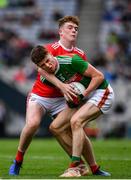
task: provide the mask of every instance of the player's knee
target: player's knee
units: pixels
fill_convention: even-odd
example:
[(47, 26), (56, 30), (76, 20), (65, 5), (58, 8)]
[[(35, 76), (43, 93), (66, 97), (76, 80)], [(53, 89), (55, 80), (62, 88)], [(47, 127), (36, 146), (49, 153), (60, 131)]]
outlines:
[(39, 127), (39, 123), (37, 122), (33, 122), (29, 123), (26, 125), (28, 129), (33, 130), (31, 131), (36, 131)]
[(54, 134), (58, 134), (59, 133), (59, 129), (52, 123), (51, 125), (50, 123), (49, 130)]
[(82, 124), (79, 118), (77, 118), (73, 117), (70, 122), (71, 123), (71, 127), (73, 131), (74, 130), (82, 127)]
[(54, 128), (55, 127), (51, 124), (50, 124), (49, 129), (53, 134)]
[(63, 129), (65, 128), (58, 125), (54, 124), (56, 123), (51, 123), (49, 127), (49, 130), (55, 135), (59, 135), (64, 132), (65, 129)]

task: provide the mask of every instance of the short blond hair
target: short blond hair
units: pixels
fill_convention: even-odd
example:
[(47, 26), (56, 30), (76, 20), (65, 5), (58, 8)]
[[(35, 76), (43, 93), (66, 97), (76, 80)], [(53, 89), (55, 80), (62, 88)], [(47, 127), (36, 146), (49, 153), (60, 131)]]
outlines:
[(62, 26), (67, 22), (72, 22), (78, 26), (79, 26), (79, 18), (76, 16), (64, 16), (64, 17), (58, 20), (59, 28)]

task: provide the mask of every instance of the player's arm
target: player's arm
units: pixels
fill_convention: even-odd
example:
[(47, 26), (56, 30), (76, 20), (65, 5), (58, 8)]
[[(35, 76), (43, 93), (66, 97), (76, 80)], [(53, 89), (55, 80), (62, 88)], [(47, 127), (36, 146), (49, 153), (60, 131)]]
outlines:
[(89, 63), (88, 62), (88, 66), (87, 68), (84, 72), (83, 75), (91, 78), (91, 80), (87, 88), (83, 94), (84, 96), (88, 96), (90, 93), (96, 89), (97, 89), (98, 86), (103, 82), (104, 78), (104, 77), (103, 73), (102, 73), (94, 67)]
[(86, 76), (91, 79), (89, 84), (87, 88), (83, 94), (85, 96), (87, 96), (93, 91), (103, 82), (104, 78), (104, 77), (103, 73), (102, 73), (94, 67), (88, 62), (81, 58), (80, 56), (76, 55), (72, 58), (72, 68), (77, 72), (83, 75), (84, 76)]
[(43, 76), (50, 82), (58, 88), (60, 89), (64, 96), (67, 101), (70, 100), (72, 100), (72, 96), (76, 96), (74, 97), (78, 96), (76, 95), (74, 89), (69, 85), (71, 84), (66, 84), (61, 81), (53, 74), (47, 72), (40, 68), (38, 68), (38, 72)]

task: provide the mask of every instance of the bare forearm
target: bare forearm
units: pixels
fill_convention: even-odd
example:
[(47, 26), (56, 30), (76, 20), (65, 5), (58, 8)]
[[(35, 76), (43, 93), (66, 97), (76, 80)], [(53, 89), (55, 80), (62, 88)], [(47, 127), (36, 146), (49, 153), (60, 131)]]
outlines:
[(83, 95), (86, 96), (87, 96), (93, 91), (96, 89), (97, 89), (98, 86), (103, 82), (104, 78), (103, 76), (98, 76), (100, 77), (95, 77), (91, 79), (91, 81), (89, 85), (85, 91)]
[(72, 100), (72, 95), (75, 96), (76, 96), (74, 89), (72, 89), (72, 87), (68, 84), (66, 84), (62, 82), (57, 78), (56, 78), (54, 74), (48, 73), (42, 69), (40, 68), (38, 68), (39, 73), (43, 76), (50, 82), (58, 88), (59, 88), (66, 99), (67, 100)]
[(59, 80), (59, 79), (54, 76), (54, 74), (48, 73), (42, 69), (40, 68), (38, 68), (39, 73), (44, 77), (50, 82), (54, 85), (59, 88), (59, 86), (60, 88), (63, 83)]

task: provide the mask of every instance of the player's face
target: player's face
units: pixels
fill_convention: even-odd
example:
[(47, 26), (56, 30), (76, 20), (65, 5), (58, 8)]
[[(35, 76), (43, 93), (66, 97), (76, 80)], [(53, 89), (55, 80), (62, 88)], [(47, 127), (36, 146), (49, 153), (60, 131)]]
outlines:
[(49, 73), (55, 73), (55, 71), (57, 67), (57, 62), (56, 58), (51, 55), (47, 55), (47, 57), (41, 61), (38, 65), (38, 66)]
[(60, 37), (68, 41), (76, 41), (76, 40), (78, 33), (78, 26), (72, 22), (66, 22), (60, 29), (59, 31)]

